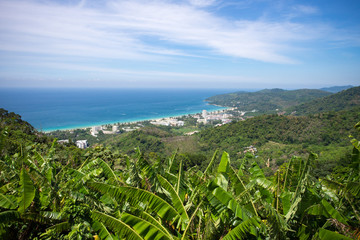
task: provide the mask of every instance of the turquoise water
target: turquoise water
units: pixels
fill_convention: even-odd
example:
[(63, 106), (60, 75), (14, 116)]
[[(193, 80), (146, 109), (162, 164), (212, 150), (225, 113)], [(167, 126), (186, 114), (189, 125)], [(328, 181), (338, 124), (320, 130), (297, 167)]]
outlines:
[(219, 107), (207, 104), (204, 100), (208, 97), (219, 94), (231, 92), (235, 90), (217, 89), (0, 89), (0, 108), (4, 108), (9, 111), (14, 112), (21, 115), (23, 120), (27, 121), (39, 130), (46, 131), (77, 128), (121, 122), (130, 122), (143, 120), (197, 113), (205, 109), (209, 111), (221, 109)]

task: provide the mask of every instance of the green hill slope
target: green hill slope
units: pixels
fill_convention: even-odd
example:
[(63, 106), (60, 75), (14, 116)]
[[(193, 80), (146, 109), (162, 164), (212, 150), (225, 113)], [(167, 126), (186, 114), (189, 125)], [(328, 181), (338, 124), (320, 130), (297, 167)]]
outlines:
[(264, 115), (248, 119), (245, 121), (236, 122), (216, 128), (206, 129), (199, 134), (201, 144), (210, 149), (219, 148), (233, 150), (233, 153), (238, 152), (245, 147), (251, 145), (260, 146), (270, 141), (288, 144), (311, 144), (324, 146), (335, 143), (348, 144), (348, 135), (354, 132), (353, 127), (360, 118), (360, 106), (352, 109), (333, 113), (324, 113), (315, 115), (298, 117), (290, 116)]
[[(270, 142), (271, 139), (286, 142), (300, 142), (308, 140), (316, 143), (320, 140), (317, 131), (334, 134), (333, 129), (340, 129), (347, 133), (347, 124), (360, 114), (353, 109), (344, 112), (321, 114), (310, 117), (266, 115), (201, 133), (200, 137), (208, 136), (211, 142), (215, 141), (220, 145), (229, 138), (238, 147), (243, 136), (267, 142), (259, 146), (273, 147), (272, 153), (265, 149), (237, 158), (231, 158), (227, 152), (215, 154), (212, 161), (201, 170), (196, 166), (210, 159), (196, 153), (168, 155), (168, 158), (160, 158), (155, 153), (147, 155), (138, 152), (133, 158), (100, 146), (83, 150), (74, 146), (36, 141), (37, 132), (17, 115), (3, 111), (0, 116), (0, 239), (86, 239), (265, 239), (357, 239), (359, 234), (360, 184), (359, 168), (360, 162), (360, 143), (353, 138), (354, 149), (337, 149), (340, 154), (348, 153), (348, 157), (340, 159), (334, 154), (328, 155), (345, 164), (321, 180), (313, 169), (322, 169), (329, 166), (329, 158), (319, 165), (316, 154), (308, 154), (307, 158), (294, 157), (288, 162), (276, 161), (277, 167), (274, 174), (269, 171), (273, 166), (273, 161), (283, 150), (284, 144)], [(158, 138), (169, 138), (169, 134), (159, 128), (148, 127), (141, 131), (135, 131), (124, 136), (134, 137), (141, 142), (146, 134)], [(15, 152), (9, 152), (6, 143), (10, 139), (14, 140)], [(16, 130), (22, 127), (31, 131), (21, 136)], [(23, 136), (30, 142), (17, 142)], [(288, 140), (288, 133), (296, 134)], [(128, 142), (131, 138), (122, 140)]]
[[(327, 174), (337, 165), (339, 160), (349, 148), (349, 134), (356, 134), (354, 126), (360, 119), (360, 106), (351, 109), (337, 112), (330, 112), (307, 116), (292, 116), (264, 115), (251, 118), (244, 121), (235, 122), (219, 127), (204, 129), (200, 133), (190, 136), (179, 136), (160, 128), (154, 127), (149, 127), (132, 132), (119, 135), (105, 141), (104, 144), (114, 150), (119, 150), (124, 153), (132, 155), (136, 147), (140, 147), (141, 151), (147, 155), (155, 151), (159, 157), (166, 157), (178, 149), (178, 154), (184, 157), (184, 166), (191, 167), (197, 165), (202, 169), (206, 167), (209, 160), (216, 149), (228, 152), (233, 159), (238, 159), (244, 157), (244, 149), (252, 145), (258, 150), (257, 161), (262, 167), (266, 167), (266, 161), (270, 158), (269, 172), (275, 171), (280, 164), (287, 161), (293, 156), (302, 156), (306, 157), (309, 152), (315, 152), (319, 154), (319, 176)], [(320, 166), (326, 162), (326, 168)]]
[(351, 85), (347, 85), (345, 86), (336, 86), (330, 87), (320, 88), (320, 90), (327, 91), (332, 93), (336, 93), (350, 88), (355, 87)]
[(289, 112), (294, 112), (295, 115), (302, 115), (313, 114), (321, 112), (334, 111), (338, 111), (352, 108), (360, 105), (360, 87), (355, 87), (340, 92), (335, 94), (318, 99), (292, 107), (287, 110)]
[(237, 92), (228, 94), (224, 94), (211, 97), (206, 100), (211, 104), (213, 104), (230, 107), (236, 107), (240, 110), (245, 111), (250, 111), (255, 109), (261, 112), (265, 112), (274, 111), (277, 109), (281, 110), (322, 97), (330, 95), (331, 93), (325, 91), (313, 89), (307, 89), (291, 90), (291, 91), (279, 89), (267, 89), (256, 92)]

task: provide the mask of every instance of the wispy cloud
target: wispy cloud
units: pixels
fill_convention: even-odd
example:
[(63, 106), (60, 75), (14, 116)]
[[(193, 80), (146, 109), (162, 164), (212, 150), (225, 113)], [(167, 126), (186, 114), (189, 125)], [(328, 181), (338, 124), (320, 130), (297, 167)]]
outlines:
[[(160, 1), (120, 1), (108, 0), (103, 7), (98, 9), (89, 7), (84, 0), (75, 5), (63, 5), (53, 2), (14, 1), (1, 1), (0, 6), (1, 11), (0, 20), (0, 49), (4, 51), (32, 52), (50, 54), (123, 59), (134, 59), (152, 61), (160, 60), (164, 56), (193, 56), (197, 49), (190, 52), (183, 50), (182, 46), (191, 46), (205, 50), (210, 54), (216, 54), (279, 63), (294, 63), (294, 59), (286, 54), (292, 47), (292, 41), (304, 40), (304, 36), (311, 38), (310, 34), (313, 29), (298, 23), (282, 22), (267, 22), (263, 20), (251, 21), (230, 21), (197, 7), (212, 5), (215, 1), (208, 0), (190, 0), (191, 4)], [(310, 13), (316, 10), (312, 8), (300, 5), (295, 7), (300, 11)]]
[[(329, 47), (359, 46), (359, 31), (348, 29), (338, 29), (326, 23), (306, 21), (301, 22), (301, 16), (315, 16), (321, 13), (319, 8), (308, 5), (295, 5), (277, 6), (279, 15), (271, 15), (272, 8), (264, 10), (264, 15), (257, 9), (255, 15), (244, 16), (243, 12), (249, 12), (256, 2), (268, 3), (265, 1), (231, 1), (227, 2), (216, 0), (106, 0), (98, 1), (90, 0), (68, 1), (40, 0), (0, 0), (0, 67), (11, 66), (5, 70), (9, 73), (15, 66), (44, 68), (82, 72), (97, 72), (117, 76), (145, 78), (151, 75), (155, 78), (200, 79), (221, 79), (221, 75), (225, 75), (223, 79), (234, 80), (240, 77), (229, 77), (222, 73), (213, 78), (211, 73), (207, 74), (190, 70), (184, 74), (185, 63), (181, 68), (173, 67), (177, 64), (200, 59), (210, 60), (222, 58), (228, 61), (244, 59), (260, 63), (293, 64), (303, 61), (298, 56), (299, 50), (305, 49), (309, 51), (326, 42)], [(223, 14), (232, 4), (239, 4), (236, 14)], [(157, 63), (158, 68), (145, 67), (141, 64), (149, 64)], [(169, 68), (162, 68), (165, 64)]]

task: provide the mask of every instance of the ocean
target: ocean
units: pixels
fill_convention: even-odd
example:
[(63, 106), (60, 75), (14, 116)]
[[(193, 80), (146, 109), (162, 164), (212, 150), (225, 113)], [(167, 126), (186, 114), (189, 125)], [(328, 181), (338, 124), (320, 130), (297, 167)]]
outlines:
[(122, 122), (130, 122), (146, 120), (197, 113), (203, 110), (214, 111), (222, 108), (220, 107), (207, 104), (204, 100), (208, 97), (225, 93), (233, 92), (235, 90), (219, 89), (0, 89), (0, 108), (4, 108), (10, 112), (14, 112), (21, 115), (23, 120), (27, 121), (40, 131), (47, 131), (71, 129)]

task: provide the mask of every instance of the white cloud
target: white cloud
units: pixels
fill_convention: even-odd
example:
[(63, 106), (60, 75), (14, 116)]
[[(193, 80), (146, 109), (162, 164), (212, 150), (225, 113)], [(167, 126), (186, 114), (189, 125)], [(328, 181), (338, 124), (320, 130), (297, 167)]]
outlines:
[[(288, 22), (269, 22), (265, 20), (243, 21), (245, 20), (231, 21), (220, 17), (199, 7), (215, 4), (215, 0), (189, 0), (191, 4), (181, 3), (175, 3), (168, 1), (141, 1), (136, 0), (128, 1), (107, 0), (105, 5), (101, 8), (92, 8), (83, 0), (74, 6), (51, 2), (21, 1), (0, 1), (0, 50), (7, 51), (62, 56), (70, 56), (96, 58), (150, 61), (167, 61), (169, 57), (197, 57), (201, 53), (207, 52), (202, 57), (212, 55), (222, 55), (268, 62), (281, 63), (293, 63), (297, 61), (287, 54), (294, 48), (294, 42), (308, 41), (316, 38), (323, 37), (316, 25), (312, 26)], [(317, 10), (308, 6), (297, 5), (296, 10), (305, 13), (313, 13)], [(191, 51), (185, 49), (191, 47)]]

